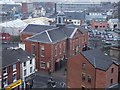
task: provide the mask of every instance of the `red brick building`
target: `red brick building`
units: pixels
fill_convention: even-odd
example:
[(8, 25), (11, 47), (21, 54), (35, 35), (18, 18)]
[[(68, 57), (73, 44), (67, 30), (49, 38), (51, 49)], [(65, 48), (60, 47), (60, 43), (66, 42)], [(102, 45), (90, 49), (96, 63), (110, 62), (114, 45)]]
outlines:
[[(65, 17), (64, 16), (63, 14), (59, 14), (57, 17), (57, 22), (56, 26), (41, 26), (43, 25), (36, 26), (39, 28), (36, 31), (40, 31), (38, 32), (40, 33), (35, 34), (32, 36), (26, 39), (24, 39), (28, 36), (30, 36), (24, 31), (29, 31), (27, 32), (31, 31), (26, 28), (23, 32), (21, 36), (22, 40), (25, 43), (26, 49), (29, 53), (30, 52), (36, 56), (36, 65), (38, 70), (48, 70), (55, 71), (59, 69), (64, 65), (65, 65), (66, 60), (68, 57), (76, 54), (83, 50), (85, 50), (87, 49), (88, 41), (88, 31), (81, 27), (74, 27), (69, 25), (65, 25), (64, 21), (63, 23)], [(34, 31), (36, 30), (33, 30), (37, 28), (35, 26), (32, 31)], [(47, 28), (49, 29), (44, 29)], [(32, 29), (31, 27), (30, 29)]]
[(108, 88), (118, 84), (118, 64), (114, 63), (110, 57), (106, 55), (102, 52), (101, 53), (100, 49), (94, 49), (96, 50), (92, 50), (81, 52), (81, 53), (74, 56), (68, 59), (67, 66), (67, 86), (70, 88), (83, 88), (81, 89), (88, 88), (88, 89), (95, 88)]
[(1, 85), (0, 84), (1, 88), (5, 88), (16, 89), (18, 90), (19, 89), (21, 84), (22, 84), (22, 81), (20, 77), (20, 63), (15, 56), (15, 53), (13, 53), (14, 51), (6, 49), (5, 48), (2, 52), (2, 68), (0, 68), (0, 73), (1, 71), (0, 75), (1, 73), (0, 77), (1, 75), (0, 79)]
[(8, 33), (0, 33), (0, 37), (1, 35), (0, 39), (3, 41), (10, 41), (11, 39), (11, 35)]
[(91, 23), (91, 25), (92, 29), (103, 30), (107, 29), (109, 27), (107, 21), (108, 20), (102, 19), (93, 19)]

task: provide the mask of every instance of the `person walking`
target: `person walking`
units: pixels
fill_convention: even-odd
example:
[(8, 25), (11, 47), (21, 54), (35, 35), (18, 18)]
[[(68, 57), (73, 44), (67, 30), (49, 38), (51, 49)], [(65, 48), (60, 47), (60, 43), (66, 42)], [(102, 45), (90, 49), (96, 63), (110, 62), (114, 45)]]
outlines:
[(51, 70), (49, 68), (48, 73), (48, 75), (51, 76)]

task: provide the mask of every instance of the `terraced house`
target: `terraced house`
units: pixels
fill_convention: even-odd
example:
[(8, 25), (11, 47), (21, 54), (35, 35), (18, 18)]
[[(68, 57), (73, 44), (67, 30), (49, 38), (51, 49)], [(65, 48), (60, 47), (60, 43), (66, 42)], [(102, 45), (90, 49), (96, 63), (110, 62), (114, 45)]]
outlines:
[(9, 90), (13, 89), (18, 90), (23, 87), (24, 88), (26, 88), (27, 84), (26, 82), (28, 82), (28, 77), (33, 74), (34, 74), (35, 70), (35, 58), (29, 53), (25, 51), (20, 48), (16, 49), (12, 49), (8, 48), (7, 49), (3, 49), (2, 54), (2, 68), (0, 68), (0, 88), (8, 89)]
[[(29, 53), (30, 52), (36, 56), (36, 68), (39, 70), (51, 70), (52, 72), (57, 70), (64, 66), (65, 66), (66, 60), (69, 57), (78, 53), (83, 50), (85, 50), (87, 49), (88, 41), (88, 34), (87, 30), (81, 27), (77, 27), (73, 25), (66, 25), (64, 21), (65, 21), (65, 16), (62, 12), (58, 14), (56, 18), (56, 25), (52, 26), (33, 25), (30, 25), (24, 29), (21, 36), (22, 40), (25, 44), (26, 49)], [(35, 32), (35, 33), (31, 35), (29, 34), (33, 32)], [(32, 28), (29, 28), (30, 27)]]

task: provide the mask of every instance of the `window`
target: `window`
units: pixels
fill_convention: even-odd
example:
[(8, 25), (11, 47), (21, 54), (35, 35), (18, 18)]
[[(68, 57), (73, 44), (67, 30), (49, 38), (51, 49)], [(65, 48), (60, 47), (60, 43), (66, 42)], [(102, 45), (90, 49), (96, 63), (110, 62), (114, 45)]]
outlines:
[(111, 79), (110, 82), (111, 86), (113, 83), (113, 79)]
[(62, 44), (60, 42), (59, 47), (59, 51), (60, 49), (59, 53), (60, 55), (62, 51), (62, 47), (61, 49)]
[(75, 49), (75, 54), (79, 53), (79, 45), (77, 45)]
[(45, 51), (44, 46), (41, 46), (41, 57), (44, 57), (45, 55)]
[(30, 67), (30, 73), (32, 73), (32, 67)]
[(16, 70), (16, 64), (13, 65), (13, 70)]
[(13, 74), (13, 81), (14, 83), (17, 79), (16, 78), (16, 74)]
[(40, 68), (41, 68), (45, 69), (46, 65), (46, 63), (45, 62), (41, 62), (40, 64)]
[(55, 56), (57, 56), (57, 46), (55, 46)]
[(114, 72), (114, 68), (112, 68), (111, 71), (112, 74)]
[(26, 76), (26, 72), (27, 73), (25, 68), (24, 72), (24, 76)]
[(72, 44), (73, 45), (72, 49), (73, 47), (73, 51), (75, 49), (74, 44), (75, 46), (74, 42), (75, 44), (74, 40)]
[(65, 41), (63, 44), (63, 52), (65, 52), (66, 46), (65, 45)]
[(61, 17), (58, 18), (58, 23), (61, 23)]
[(82, 63), (82, 69), (84, 70), (86, 66), (86, 63)]
[(31, 48), (31, 52), (34, 56), (35, 54), (35, 45), (32, 45)]
[(85, 73), (82, 73), (82, 81), (85, 81)]
[(24, 62), (24, 67), (26, 67), (26, 62)]
[(88, 82), (91, 83), (91, 79), (92, 79), (90, 75), (88, 77)]
[(7, 73), (7, 68), (4, 68), (3, 71), (4, 74)]
[(97, 27), (99, 26), (95, 26), (95, 29), (99, 28)]
[(3, 83), (4, 85), (4, 87), (8, 85), (7, 78), (5, 78)]
[(30, 60), (30, 64), (32, 64), (32, 60)]

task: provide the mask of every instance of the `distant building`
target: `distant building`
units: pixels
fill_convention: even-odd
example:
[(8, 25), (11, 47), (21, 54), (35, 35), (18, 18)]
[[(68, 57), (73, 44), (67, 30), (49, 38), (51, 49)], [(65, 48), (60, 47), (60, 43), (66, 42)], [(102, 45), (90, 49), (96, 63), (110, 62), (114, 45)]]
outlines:
[(80, 26), (85, 23), (85, 12), (84, 11), (80, 12), (75, 11), (77, 12), (73, 11), (74, 12), (70, 11), (72, 12), (68, 11), (70, 12), (64, 12), (66, 17), (66, 21), (69, 23), (71, 23), (75, 25)]
[(105, 89), (110, 88), (113, 86), (118, 85), (118, 64), (117, 64), (114, 62), (112, 60), (109, 56), (105, 55), (104, 53), (99, 50), (101, 49), (93, 49), (95, 50), (84, 51), (86, 52), (81, 52), (81, 53), (74, 56), (70, 58), (69, 59), (67, 65), (67, 87), (70, 88), (82, 88), (82, 90), (86, 89), (85, 88), (89, 89), (94, 88), (101, 88)]
[(32, 15), (33, 10), (34, 12), (33, 3), (30, 2), (26, 3), (28, 2), (23, 2), (22, 5), (21, 9), (22, 15), (22, 19), (25, 19)]
[(73, 25), (65, 25), (65, 17), (64, 13), (60, 13), (57, 15), (56, 24), (55, 26), (48, 25), (50, 26), (42, 25), (30, 25), (24, 29), (21, 36), (22, 40), (25, 44), (26, 50), (36, 56), (36, 65), (38, 70), (49, 70), (49, 68), (52, 72), (56, 71), (64, 66), (65, 66), (66, 60), (69, 57), (78, 53), (82, 51), (87, 50), (88, 42), (88, 33), (86, 29), (81, 27), (77, 27)]
[(73, 2), (75, 3), (58, 3), (56, 4), (56, 8), (58, 12), (61, 11), (62, 8), (62, 11), (85, 11), (83, 10), (91, 8), (95, 7), (93, 8), (97, 7), (101, 7), (103, 6), (99, 3), (81, 3), (75, 2), (77, 3)]
[(17, 20), (8, 21), (0, 24), (0, 25), (2, 28), (0, 31), (2, 33), (8, 33), (13, 36), (19, 36), (21, 31), (27, 26), (27, 25), (28, 24), (23, 21), (19, 19), (15, 19)]
[(109, 28), (114, 29), (114, 28), (118, 28), (118, 19), (110, 19), (108, 20)]
[(8, 33), (0, 33), (0, 41), (1, 39), (4, 43), (5, 40), (5, 42), (9, 42), (11, 39), (11, 35)]
[(110, 51), (110, 55), (112, 58), (120, 63), (120, 46), (115, 46), (111, 47), (109, 51)]
[(86, 11), (86, 14), (85, 19), (89, 21), (90, 21), (97, 18), (99, 19), (103, 18), (101, 19), (106, 19), (107, 17), (107, 15), (106, 15), (101, 12), (93, 11), (94, 12), (88, 11)]
[(103, 18), (99, 19), (101, 18), (98, 19), (98, 18), (94, 19), (93, 19), (91, 23), (91, 27), (92, 29), (103, 30), (108, 29), (108, 27), (109, 27), (106, 19), (101, 19)]

